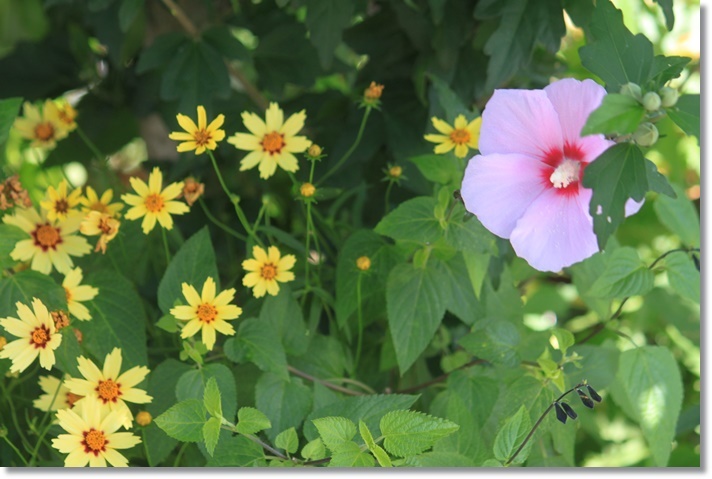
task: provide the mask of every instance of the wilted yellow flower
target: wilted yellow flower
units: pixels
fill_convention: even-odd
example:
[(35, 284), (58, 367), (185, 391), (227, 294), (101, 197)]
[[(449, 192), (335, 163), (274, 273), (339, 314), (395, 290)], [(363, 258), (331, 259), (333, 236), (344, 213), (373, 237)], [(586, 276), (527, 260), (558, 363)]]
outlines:
[(189, 206), (191, 206), (203, 195), (204, 191), (204, 184), (200, 183), (192, 177), (186, 178), (182, 193), (182, 194)]
[(41, 113), (39, 108), (28, 102), (24, 102), (23, 111), (24, 116), (16, 119), (14, 123), (14, 127), (20, 134), (24, 138), (32, 141), (31, 145), (37, 147), (52, 148), (56, 145), (56, 141), (65, 138), (68, 133), (61, 121), (59, 111), (56, 104), (51, 100), (46, 100)]
[(466, 157), (468, 153), (468, 149), (478, 149), (479, 136), (482, 120), (481, 116), (468, 123), (464, 115), (459, 115), (455, 120), (454, 127), (442, 120), (434, 117), (431, 120), (434, 126), (441, 134), (428, 134), (423, 137), (428, 141), (439, 144), (433, 149), (436, 154), (443, 154), (455, 148), (455, 155), (460, 158)]
[(68, 194), (68, 184), (66, 180), (62, 180), (56, 190), (52, 185), (48, 187), (45, 200), (40, 202), (40, 206), (47, 212), (47, 218), (52, 221), (58, 220), (63, 221), (70, 215), (78, 212), (75, 208), (80, 204), (81, 188), (77, 188)]
[(155, 227), (156, 221), (167, 230), (173, 229), (173, 221), (171, 214), (180, 215), (189, 211), (189, 207), (185, 203), (173, 200), (181, 194), (184, 184), (183, 182), (172, 183), (162, 190), (163, 177), (159, 168), (155, 167), (149, 176), (149, 181), (148, 185), (139, 178), (131, 177), (130, 182), (137, 194), (122, 194), (122, 200), (133, 207), (125, 214), (126, 219), (133, 220), (143, 217), (142, 228), (146, 235)]
[(364, 102), (368, 104), (372, 104), (376, 103), (381, 98), (384, 87), (384, 85), (376, 83), (377, 82), (372, 81), (369, 86), (369, 87), (365, 89), (364, 94)]
[(28, 208), (32, 206), (32, 203), (26, 190), (22, 186), (19, 180), (19, 176), (16, 174), (9, 177), (0, 184), (0, 210), (5, 210), (16, 206)]
[(59, 331), (65, 327), (69, 326), (70, 323), (69, 318), (66, 312), (61, 310), (50, 311), (50, 315), (55, 326), (56, 331)]
[(86, 186), (85, 194), (86, 196), (81, 197), (80, 201), (82, 205), (82, 210), (84, 213), (88, 213), (92, 211), (108, 214), (114, 217), (117, 217), (119, 212), (123, 209), (124, 205), (118, 202), (114, 203), (110, 203), (113, 197), (113, 189), (108, 189), (99, 197), (95, 190), (90, 186)]
[(223, 140), (225, 136), (225, 132), (219, 128), (223, 125), (225, 117), (221, 114), (216, 117), (208, 126), (207, 122), (206, 113), (204, 106), (197, 106), (198, 122), (197, 126), (187, 115), (177, 114), (177, 120), (179, 124), (186, 132), (174, 132), (170, 133), (169, 138), (173, 140), (182, 141), (177, 147), (177, 152), (184, 152), (194, 150), (196, 154), (202, 154), (206, 149), (215, 150), (218, 142)]
[(289, 172), (296, 172), (299, 167), (298, 162), (293, 153), (303, 153), (312, 143), (304, 136), (295, 136), (303, 128), (306, 117), (305, 110), (290, 116), (285, 122), (283, 112), (276, 103), (270, 103), (266, 113), (266, 123), (254, 113), (242, 112), (243, 125), (252, 133), (237, 133), (226, 140), (238, 149), (250, 152), (241, 161), (240, 171), (251, 169), (259, 164), (260, 178), (267, 179), (275, 173), (277, 166)]
[(294, 273), (289, 270), (294, 266), (296, 259), (294, 255), (289, 254), (282, 257), (278, 248), (274, 246), (270, 246), (267, 252), (259, 246), (253, 246), (253, 259), (247, 259), (242, 262), (242, 267), (249, 272), (243, 279), (243, 285), (252, 288), (254, 296), (258, 298), (263, 296), (267, 293), (274, 296), (278, 294), (279, 290), (278, 282), (288, 282), (294, 280)]
[(110, 214), (97, 211), (90, 211), (83, 220), (80, 226), (80, 232), (85, 235), (90, 236), (101, 235), (94, 250), (96, 252), (101, 250), (104, 255), (108, 244), (117, 234), (121, 223)]

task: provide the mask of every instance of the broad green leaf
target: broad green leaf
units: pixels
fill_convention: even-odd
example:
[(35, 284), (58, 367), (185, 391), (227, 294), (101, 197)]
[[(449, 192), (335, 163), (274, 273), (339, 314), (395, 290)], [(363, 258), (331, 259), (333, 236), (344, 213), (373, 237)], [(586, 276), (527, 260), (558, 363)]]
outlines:
[(156, 424), (171, 437), (183, 442), (198, 442), (203, 440), (203, 434), (202, 430), (203, 426), (206, 422), (206, 411), (201, 401), (197, 399), (187, 399), (189, 400), (179, 402), (159, 416), (155, 418)]
[[(486, 451), (483, 435), (481, 431), (477, 416), (472, 406), (467, 404), (459, 392), (452, 389), (448, 389), (442, 393), (441, 401), (435, 400), (431, 406), (430, 413), (437, 416), (446, 418), (460, 426), (458, 430), (452, 434), (437, 441), (433, 447), (433, 452), (450, 453), (460, 454), (473, 460), (482, 460), (490, 455)], [(487, 389), (477, 389), (475, 393), (475, 407), (479, 406), (492, 392)]]
[(490, 255), (486, 253), (474, 253), (470, 251), (463, 251), (462, 253), (465, 266), (476, 297), (480, 299), (481, 292), (488, 269), (490, 260)]
[(210, 415), (219, 419), (222, 419), (222, 415), (221, 394), (215, 377), (210, 377), (204, 388), (203, 401), (205, 408)]
[(558, 348), (565, 355), (568, 348), (575, 344), (575, 340), (574, 336), (570, 331), (560, 328), (555, 328), (552, 330), (552, 334), (556, 339), (558, 344)]
[(250, 60), (251, 56), (249, 51), (232, 33), (228, 27), (224, 25), (220, 25), (211, 28), (201, 33), (201, 37), (203, 41), (209, 44), (224, 57), (245, 62)]
[(403, 457), (419, 454), (432, 447), (436, 441), (453, 433), (459, 429), (459, 425), (445, 419), (437, 418), (416, 411), (400, 410), (391, 412), (382, 417), (380, 424), (381, 433), (384, 437), (384, 448), (393, 455)]
[(664, 259), (669, 283), (673, 290), (681, 296), (689, 299), (699, 304), (701, 299), (700, 296), (701, 291), (700, 274), (689, 255), (681, 252), (669, 255)]
[(657, 467), (663, 467), (667, 465), (671, 450), (683, 397), (683, 386), (677, 363), (672, 353), (666, 348), (659, 346), (645, 346), (622, 352), (615, 387), (611, 388), (613, 398), (632, 419), (638, 422), (651, 451), (651, 457)]
[(569, 268), (572, 273), (573, 282), (576, 287), (581, 298), (589, 308), (597, 314), (600, 319), (607, 319), (610, 314), (611, 304), (612, 300), (593, 296), (589, 292), (591, 287), (600, 276), (606, 268), (607, 261), (611, 254), (610, 247), (608, 251), (597, 253), (581, 262), (574, 264)]
[(362, 450), (360, 446), (354, 442), (350, 441), (339, 445), (332, 455), (329, 463), (329, 467), (372, 467), (375, 465), (375, 461), (372, 455), (366, 450)]
[(439, 221), (435, 216), (434, 212), (437, 202), (433, 197), (417, 197), (402, 203), (382, 219), (375, 228), (375, 232), (398, 240), (409, 241), (428, 244), (436, 241), (444, 234)]
[(206, 365), (199, 369), (193, 369), (183, 374), (178, 381), (175, 390), (178, 401), (189, 399), (198, 399), (202, 401), (204, 397), (206, 387), (211, 378), (215, 380), (221, 393), (222, 415), (229, 419), (234, 418), (237, 408), (237, 397), (235, 379), (229, 368), (222, 364), (215, 363)]
[(312, 440), (318, 436), (317, 429), (312, 422), (324, 417), (339, 417), (346, 418), (354, 423), (362, 420), (376, 436), (380, 435), (379, 421), (387, 412), (400, 409), (407, 409), (414, 404), (418, 396), (398, 394), (390, 394), (386, 395), (373, 395), (348, 397), (315, 410), (309, 415), (304, 425), (304, 434), (307, 439)]
[(357, 431), (354, 422), (349, 419), (342, 417), (323, 417), (311, 421), (316, 428), (325, 446), (333, 452), (340, 445), (351, 440), (355, 436)]
[(673, 56), (655, 55), (651, 75), (657, 88), (664, 86), (667, 82), (680, 76), (685, 66), (692, 60), (689, 57)]
[(409, 158), (410, 162), (414, 163), (420, 172), (427, 180), (444, 185), (455, 183), (459, 183), (462, 179), (462, 170), (455, 158), (443, 155), (429, 154)]
[(156, 322), (156, 326), (161, 329), (165, 331), (170, 333), (174, 333), (179, 332), (180, 328), (179, 327), (179, 322), (176, 318), (169, 314), (163, 316)]
[(78, 367), (77, 358), (83, 354), (74, 331), (72, 328), (63, 328), (60, 333), (63, 337), (60, 346), (54, 351), (56, 360), (55, 367), (65, 373), (73, 377), (82, 377)]
[(275, 439), (275, 446), (286, 451), (288, 454), (292, 454), (296, 452), (299, 444), (299, 440), (295, 429), (296, 428), (292, 427), (278, 434)]
[(188, 304), (182, 292), (182, 282), (194, 287), (199, 295), (207, 278), (211, 276), (216, 283), (219, 293), (219, 278), (215, 255), (207, 225), (187, 240), (173, 258), (168, 266), (158, 287), (158, 304), (163, 314), (167, 314), (178, 300), (183, 304)]
[(29, 237), (23, 230), (16, 226), (7, 224), (0, 224), (0, 268), (11, 268), (18, 262), (10, 257), (10, 253), (15, 249), (16, 243)]
[(122, 32), (127, 32), (138, 15), (143, 12), (145, 0), (122, 0), (122, 2), (119, 11), (119, 24)]
[(221, 428), (221, 419), (217, 417), (210, 417), (204, 424), (202, 428), (202, 433), (204, 442), (209, 455), (212, 457), (219, 440)]
[(520, 337), (516, 328), (512, 323), (502, 320), (494, 320), (483, 324), (480, 328), (476, 323), (473, 332), (459, 339), (459, 344), (470, 353), (475, 356), (506, 367), (516, 367), (520, 360), (517, 350), (520, 341)]
[(288, 377), (286, 356), (281, 341), (275, 341), (275, 336), (268, 323), (256, 318), (250, 318), (241, 322), (236, 336), (227, 340), (224, 346), (225, 353), (228, 358), (237, 362), (250, 361), (257, 365), (261, 370), (273, 373), (286, 380)]
[(333, 336), (328, 336), (316, 333), (310, 342), (307, 352), (298, 358), (290, 358), (290, 364), (296, 368), (316, 377), (331, 378), (342, 377), (351, 367), (351, 356), (348, 350), (348, 346)]
[(611, 299), (621, 299), (625, 297), (645, 294), (653, 288), (654, 275), (640, 258), (636, 250), (630, 247), (623, 247), (613, 251), (601, 276), (594, 282), (589, 291), (590, 295)]
[(318, 52), (322, 66), (326, 69), (331, 69), (334, 53), (341, 40), (343, 30), (350, 26), (353, 14), (354, 6), (352, 2), (337, 0), (306, 0), (307, 9), (305, 22), (310, 34), (310, 40)]
[(0, 99), (0, 146), (4, 145), (7, 139), (10, 130), (19, 112), (23, 99), (19, 97)]
[[(494, 442), (494, 455), (496, 459), (504, 463), (510, 458), (522, 442), (531, 429), (531, 422), (528, 411), (525, 406), (521, 406), (517, 412), (505, 422), (503, 426), (498, 432)], [(525, 461), (533, 443), (531, 440), (522, 450), (512, 463), (517, 464)]]
[(401, 374), (405, 373), (426, 348), (432, 339), (443, 318), (450, 294), (447, 277), (442, 264), (432, 258), (425, 268), (417, 268), (410, 264), (402, 264), (395, 267), (389, 275), (386, 290), (388, 322), (391, 334), (394, 339), (395, 352)]
[(576, 362), (580, 363), (580, 368), (572, 363), (564, 364), (564, 371), (568, 378), (570, 385), (574, 385), (585, 379), (598, 391), (604, 390), (614, 381), (619, 365), (620, 352), (615, 347), (601, 346), (597, 346), (586, 344), (572, 346), (569, 353), (576, 353), (582, 358)]
[(647, 191), (651, 190), (674, 196), (674, 192), (663, 176), (659, 174), (654, 164), (645, 158), (638, 146), (628, 143), (615, 145), (607, 150), (594, 161), (587, 166), (583, 179), (583, 187), (594, 189), (588, 210), (593, 218), (595, 232), (601, 249), (605, 247), (608, 239), (625, 217), (625, 203), (630, 198), (639, 202), (643, 200)]
[(608, 0), (601, 0), (596, 3), (590, 25), (590, 39), (587, 45), (580, 49), (579, 53), (583, 66), (593, 73), (599, 76), (606, 84), (609, 91), (618, 92), (623, 84), (631, 82), (643, 85), (649, 79), (653, 61), (653, 44), (642, 34), (634, 35), (624, 26), (622, 13)]
[(94, 356), (102, 359), (116, 347), (122, 348), (123, 370), (139, 365), (144, 366), (148, 365), (145, 328), (146, 318), (141, 298), (138, 294), (133, 284), (124, 277), (114, 271), (104, 270), (93, 273), (87, 274), (83, 283), (98, 288), (99, 294), (93, 299), (85, 303), (93, 319), (81, 323), (80, 328), (83, 333), (83, 346)]
[(670, 31), (672, 31), (674, 26), (675, 20), (675, 16), (673, 6), (673, 0), (655, 0), (661, 7), (665, 17), (666, 24), (666, 28)]
[(318, 438), (309, 442), (302, 448), (301, 455), (305, 460), (309, 461), (318, 460), (322, 459), (326, 457), (326, 449), (323, 442), (321, 438)]
[[(454, 452), (431, 451), (416, 456), (406, 457), (404, 465), (410, 467), (433, 468), (458, 467), (463, 468), (475, 467), (479, 465), (473, 461), (470, 457)], [(488, 467), (484, 463), (483, 466)]]
[(66, 295), (63, 287), (55, 282), (51, 277), (33, 270), (25, 270), (18, 273), (0, 279), (0, 317), (10, 317), (19, 318), (16, 303), (20, 302), (32, 308), (32, 298), (39, 298), (50, 311), (59, 309), (67, 311)]
[(492, 253), (495, 246), (495, 236), (487, 230), (474, 215), (467, 213), (462, 203), (458, 202), (454, 207), (447, 225), (445, 232), (445, 242), (456, 249), (464, 252), (479, 253)]
[(220, 437), (212, 457), (207, 460), (207, 467), (245, 467), (266, 466), (264, 451), (262, 447), (244, 436), (234, 435), (224, 430), (220, 432)]
[(312, 401), (312, 393), (310, 388), (304, 385), (299, 378), (292, 377), (287, 381), (271, 373), (264, 373), (257, 383), (255, 391), (256, 401), (256, 407), (270, 419), (272, 427), (265, 431), (270, 440), (274, 441), (278, 433), (291, 427), (299, 427), (303, 420), (311, 409)]
[(258, 432), (271, 427), (271, 423), (268, 417), (263, 413), (257, 409), (250, 407), (243, 407), (238, 410), (237, 414), (238, 420), (236, 426), (237, 433), (246, 434), (255, 434)]
[(299, 304), (293, 296), (289, 285), (281, 285), (278, 296), (268, 296), (265, 300), (259, 315), (259, 319), (263, 328), (271, 333), (273, 338), (280, 337), (285, 350), (287, 354), (298, 356), (304, 354), (309, 344), (309, 338), (302, 311)]
[(159, 68), (173, 58), (179, 48), (185, 43), (187, 44), (190, 40), (187, 36), (181, 33), (173, 32), (159, 35), (150, 45), (141, 52), (136, 68), (137, 73), (141, 74), (151, 70)]
[(668, 116), (688, 135), (693, 135), (700, 140), (700, 106), (701, 102), (699, 93), (692, 95), (684, 95), (680, 97), (674, 107), (667, 109)]
[(661, 195), (656, 198), (653, 207), (661, 223), (666, 226), (669, 231), (679, 236), (683, 243), (689, 246), (696, 247), (700, 247), (700, 217), (695, 207), (687, 197), (683, 189), (676, 185), (672, 185), (677, 197), (673, 198)]
[(612, 93), (605, 96), (601, 105), (590, 114), (581, 132), (582, 136), (590, 135), (599, 133), (604, 134), (615, 134), (622, 135), (635, 132), (641, 122), (645, 116), (646, 112), (641, 103), (634, 98), (626, 95)]
[(484, 307), (480, 301), (476, 297), (465, 263), (459, 253), (446, 263), (445, 262), (443, 270), (447, 275), (449, 283), (450, 295), (449, 301), (447, 305), (447, 310), (451, 312), (466, 324), (470, 325), (480, 318), (484, 315)]

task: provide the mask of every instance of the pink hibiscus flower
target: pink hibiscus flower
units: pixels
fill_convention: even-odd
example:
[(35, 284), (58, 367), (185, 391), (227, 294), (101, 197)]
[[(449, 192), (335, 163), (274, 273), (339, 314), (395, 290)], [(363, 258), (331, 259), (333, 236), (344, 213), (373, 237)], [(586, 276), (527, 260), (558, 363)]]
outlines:
[[(583, 187), (581, 182), (586, 166), (613, 144), (602, 135), (579, 136), (589, 114), (599, 106), (606, 93), (603, 88), (591, 80), (564, 79), (553, 83), (542, 90), (496, 90), (484, 110), (479, 143), (480, 154), (470, 160), (465, 172), (461, 192), (467, 210), (476, 215), (484, 226), (498, 236), (509, 239), (517, 255), (528, 261), (531, 266), (541, 271), (558, 271), (591, 256), (599, 250), (589, 209), (592, 190)], [(629, 200), (626, 206), (626, 216), (637, 212), (642, 204)]]

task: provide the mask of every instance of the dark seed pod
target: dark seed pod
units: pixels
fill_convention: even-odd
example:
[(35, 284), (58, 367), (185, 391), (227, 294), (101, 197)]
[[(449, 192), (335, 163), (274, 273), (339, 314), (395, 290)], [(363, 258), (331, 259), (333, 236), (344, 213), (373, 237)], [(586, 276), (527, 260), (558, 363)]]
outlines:
[(563, 402), (562, 404), (561, 402), (561, 406), (565, 412), (570, 418), (574, 420), (577, 418), (577, 414), (567, 403)]
[(593, 400), (600, 403), (602, 400), (601, 396), (589, 385), (587, 385), (587, 388), (590, 395)]
[(585, 407), (594, 408), (594, 402), (580, 389), (576, 389), (576, 391)]
[(564, 424), (566, 423), (567, 419), (567, 415), (560, 403), (556, 402), (554, 403), (555, 407), (557, 419)]

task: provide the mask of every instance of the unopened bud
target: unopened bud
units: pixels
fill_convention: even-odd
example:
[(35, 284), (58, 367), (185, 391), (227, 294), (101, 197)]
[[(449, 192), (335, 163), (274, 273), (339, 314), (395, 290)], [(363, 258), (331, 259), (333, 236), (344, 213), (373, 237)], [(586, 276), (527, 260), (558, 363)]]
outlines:
[(316, 189), (314, 185), (310, 183), (306, 182), (301, 185), (300, 190), (301, 195), (305, 198), (309, 198), (313, 196), (315, 193)]
[(391, 167), (388, 171), (388, 175), (392, 178), (396, 179), (400, 177), (402, 174), (402, 167), (397, 165)]
[(677, 103), (678, 97), (678, 91), (670, 87), (662, 87), (659, 91), (661, 98), (661, 105), (666, 108), (673, 107)]
[(647, 122), (642, 124), (641, 124), (633, 135), (633, 140), (641, 146), (647, 147), (651, 146), (657, 142), (659, 135), (657, 128), (651, 123)]
[(642, 101), (644, 108), (648, 111), (657, 111), (661, 106), (661, 98), (657, 93), (653, 92), (647, 92), (643, 97)]
[(312, 144), (308, 149), (306, 154), (310, 157), (315, 158), (319, 157), (322, 153), (322, 149), (319, 145), (315, 144)]
[(60, 310), (56, 310), (51, 312), (50, 313), (55, 326), (56, 331), (59, 331), (65, 327), (69, 326), (69, 318), (66, 312)]
[(360, 256), (356, 261), (356, 265), (358, 269), (362, 271), (366, 271), (370, 269), (371, 265), (371, 261), (369, 257), (365, 256)]
[(643, 97), (641, 87), (637, 84), (630, 82), (623, 85), (620, 90), (620, 94), (632, 97), (641, 102)]
[(135, 419), (137, 424), (144, 427), (149, 425), (152, 421), (152, 415), (147, 411), (142, 411), (137, 414)]

